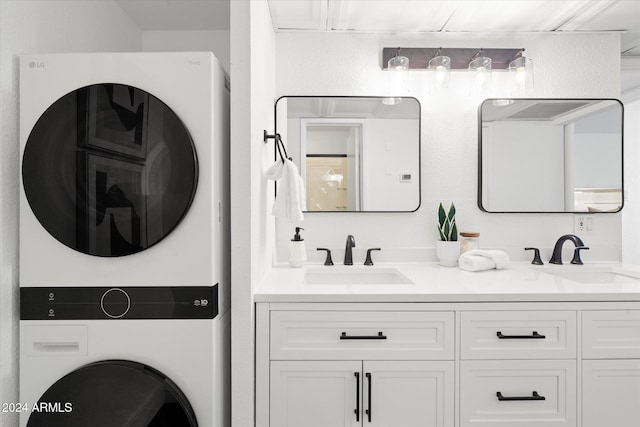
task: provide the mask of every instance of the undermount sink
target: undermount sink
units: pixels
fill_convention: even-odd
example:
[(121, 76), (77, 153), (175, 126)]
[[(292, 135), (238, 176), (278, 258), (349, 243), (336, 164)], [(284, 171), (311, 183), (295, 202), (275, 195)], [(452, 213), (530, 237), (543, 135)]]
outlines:
[(330, 267), (308, 268), (304, 276), (304, 284), (327, 284), (350, 285), (360, 284), (363, 285), (371, 285), (378, 284), (382, 285), (395, 284), (412, 284), (413, 282), (407, 278), (395, 268), (384, 268), (340, 266), (332, 266)]
[(640, 280), (640, 275), (635, 272), (621, 270), (611, 267), (601, 266), (559, 266), (555, 268), (551, 266), (540, 270), (546, 273), (575, 282), (596, 284), (600, 283), (638, 283)]

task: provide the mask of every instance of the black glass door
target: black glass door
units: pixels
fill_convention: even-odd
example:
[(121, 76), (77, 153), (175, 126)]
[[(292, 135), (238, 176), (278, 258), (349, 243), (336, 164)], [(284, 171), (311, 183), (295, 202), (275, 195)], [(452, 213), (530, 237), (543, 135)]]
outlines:
[(136, 362), (124, 361), (102, 361), (85, 366), (63, 377), (48, 389), (32, 408), (27, 427), (50, 427), (54, 426), (75, 427), (118, 427), (122, 426), (139, 427), (197, 427), (196, 417), (192, 408), (184, 395), (172, 381), (154, 369)]
[(163, 239), (175, 228), (187, 213), (196, 191), (198, 171), (196, 152), (191, 136), (179, 117), (163, 102), (145, 91), (126, 85), (106, 83), (80, 88), (60, 98), (43, 113), (29, 135), (23, 156), (22, 173), (24, 188), (29, 205), (42, 226), (57, 240), (75, 250), (95, 256), (122, 256), (142, 251)]

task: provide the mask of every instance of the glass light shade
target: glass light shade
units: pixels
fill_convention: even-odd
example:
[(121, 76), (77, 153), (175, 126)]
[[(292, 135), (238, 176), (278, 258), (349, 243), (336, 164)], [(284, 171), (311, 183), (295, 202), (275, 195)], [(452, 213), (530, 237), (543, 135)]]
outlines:
[(490, 94), (491, 90), (492, 72), (492, 58), (481, 56), (474, 59), (469, 63), (468, 69), (471, 74), (471, 94), (481, 95), (484, 96)]
[(510, 91), (512, 96), (522, 96), (527, 94), (533, 87), (533, 61), (522, 56), (515, 59), (509, 63), (508, 68), (511, 80), (511, 89)]
[(451, 61), (450, 57), (446, 56), (436, 56), (429, 61), (428, 65), (428, 69), (433, 71), (433, 75), (430, 80), (432, 81), (432, 87), (437, 90), (441, 89), (450, 88), (450, 77)]
[(409, 71), (409, 58), (399, 55), (397, 55), (393, 57), (388, 61), (388, 71)]
[(396, 55), (389, 60), (387, 69), (388, 75), (388, 97), (383, 100), (383, 103), (387, 105), (394, 105), (401, 102), (401, 98), (398, 97), (406, 94), (406, 76), (409, 69), (409, 60), (407, 57)]

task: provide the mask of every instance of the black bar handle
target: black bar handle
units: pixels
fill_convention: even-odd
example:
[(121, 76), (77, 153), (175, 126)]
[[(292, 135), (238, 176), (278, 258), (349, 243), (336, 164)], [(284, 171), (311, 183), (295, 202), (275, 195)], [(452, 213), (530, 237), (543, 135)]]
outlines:
[(509, 397), (503, 396), (501, 392), (499, 390), (496, 394), (496, 395), (499, 401), (540, 401), (545, 400), (547, 399), (543, 396), (539, 395), (537, 391), (533, 391), (531, 396), (515, 396)]
[(500, 339), (544, 339), (547, 337), (544, 335), (542, 335), (535, 331), (532, 332), (532, 335), (503, 335), (501, 331), (498, 331), (496, 335)]
[(364, 336), (348, 336), (346, 332), (342, 332), (340, 338), (340, 340), (386, 340), (387, 336), (383, 335), (383, 332), (378, 332), (378, 335)]
[(371, 423), (372, 416), (371, 405), (372, 385), (372, 378), (371, 373), (365, 373), (366, 378), (367, 376), (368, 382), (368, 409), (365, 410), (366, 415), (367, 413), (368, 418), (368, 422)]
[(356, 379), (356, 408), (354, 411), (356, 415), (356, 421), (359, 422), (360, 410), (360, 373), (355, 371), (354, 375)]

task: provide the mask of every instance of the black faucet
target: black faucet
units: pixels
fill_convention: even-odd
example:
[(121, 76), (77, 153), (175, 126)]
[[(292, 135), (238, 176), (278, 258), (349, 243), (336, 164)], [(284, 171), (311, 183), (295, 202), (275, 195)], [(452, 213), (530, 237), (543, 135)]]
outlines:
[(352, 248), (356, 246), (354, 236), (349, 234), (346, 241), (346, 245), (344, 261), (344, 265), (353, 265), (352, 252)]
[(561, 265), (562, 263), (562, 248), (565, 241), (569, 240), (573, 242), (575, 246), (574, 256), (570, 264), (575, 264), (582, 265), (583, 263), (581, 259), (579, 254), (580, 250), (590, 249), (585, 246), (583, 241), (577, 236), (572, 234), (568, 234), (560, 237), (557, 241), (554, 247), (553, 253), (549, 263)]

